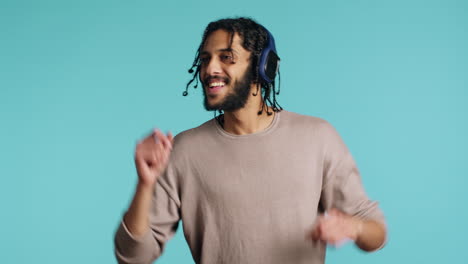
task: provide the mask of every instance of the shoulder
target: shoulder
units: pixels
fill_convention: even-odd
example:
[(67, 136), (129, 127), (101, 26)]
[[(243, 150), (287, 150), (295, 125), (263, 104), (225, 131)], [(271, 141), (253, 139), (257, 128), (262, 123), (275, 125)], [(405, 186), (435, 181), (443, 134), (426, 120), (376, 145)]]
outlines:
[(328, 121), (322, 118), (314, 116), (304, 115), (296, 113), (282, 110), (281, 115), (281, 127), (286, 133), (284, 134), (293, 135), (296, 139), (306, 140), (306, 142), (314, 142), (315, 145), (324, 146), (337, 144), (342, 145), (342, 140), (338, 132), (332, 124)]
[(215, 133), (216, 129), (215, 119), (211, 119), (198, 126), (181, 132), (175, 136), (174, 141), (174, 149), (185, 149), (194, 147), (196, 145), (203, 143), (203, 140), (211, 136)]
[(300, 114), (284, 110), (281, 113), (281, 123), (285, 126), (291, 128), (304, 129), (317, 131), (321, 131), (329, 129), (333, 129), (333, 126), (326, 120), (322, 118), (314, 116)]
[(174, 141), (171, 153), (168, 167), (173, 169), (172, 173), (167, 173), (166, 178), (176, 177), (173, 175), (178, 175), (187, 168), (191, 166), (193, 159), (199, 155), (198, 153), (201, 148), (202, 150), (205, 143), (206, 145), (206, 138), (210, 136), (215, 130), (215, 124), (213, 119), (208, 121), (207, 121), (199, 126), (183, 131), (179, 133), (174, 137)]

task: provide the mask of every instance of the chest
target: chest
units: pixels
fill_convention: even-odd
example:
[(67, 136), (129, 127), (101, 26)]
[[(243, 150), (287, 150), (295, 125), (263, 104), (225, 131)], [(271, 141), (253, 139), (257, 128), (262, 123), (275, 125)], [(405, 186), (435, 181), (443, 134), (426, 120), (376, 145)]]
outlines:
[(193, 183), (200, 192), (198, 195), (209, 204), (212, 210), (226, 210), (238, 214), (245, 213), (250, 215), (258, 213), (263, 215), (268, 212), (279, 211), (306, 203), (313, 205), (319, 203), (322, 181), (322, 161), (313, 146), (304, 146), (298, 143), (280, 144), (275, 145), (258, 143), (254, 144), (241, 144), (228, 148), (221, 148), (215, 153), (205, 153), (202, 149), (193, 164), (194, 168)]

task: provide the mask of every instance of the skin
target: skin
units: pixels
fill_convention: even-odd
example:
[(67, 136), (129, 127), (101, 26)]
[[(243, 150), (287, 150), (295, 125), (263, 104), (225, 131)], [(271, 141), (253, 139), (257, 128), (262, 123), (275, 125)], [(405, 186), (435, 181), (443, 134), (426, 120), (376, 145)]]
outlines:
[[(133, 200), (124, 218), (124, 222), (132, 235), (137, 238), (149, 231), (149, 215), (152, 193), (158, 178), (167, 165), (174, 139), (170, 133), (166, 135), (156, 130), (138, 143), (135, 152), (135, 163), (138, 175), (138, 182)], [(204, 80), (209, 77), (217, 78), (228, 78), (230, 82), (214, 94), (209, 92), (209, 85), (203, 84), (208, 105), (219, 105), (233, 90), (233, 84), (242, 79), (250, 63), (251, 52), (244, 49), (241, 44), (241, 39), (238, 34), (234, 35), (231, 50), (228, 51), (230, 37), (229, 33), (223, 30), (216, 30), (207, 39), (201, 53), (201, 60), (200, 79)], [(366, 251), (371, 251), (380, 247), (385, 239), (385, 227), (377, 222), (360, 219), (346, 214), (335, 209), (328, 211), (328, 217), (320, 216), (310, 233), (305, 235), (313, 240), (331, 244), (336, 244), (345, 238), (353, 239), (358, 247)], [(233, 111), (224, 111), (224, 129), (229, 133), (237, 135), (245, 135), (259, 132), (267, 128), (274, 118), (274, 114), (269, 116), (264, 111), (262, 115), (257, 114), (263, 103), (261, 96), (255, 96), (257, 89), (257, 84), (252, 82), (248, 99), (244, 107)]]

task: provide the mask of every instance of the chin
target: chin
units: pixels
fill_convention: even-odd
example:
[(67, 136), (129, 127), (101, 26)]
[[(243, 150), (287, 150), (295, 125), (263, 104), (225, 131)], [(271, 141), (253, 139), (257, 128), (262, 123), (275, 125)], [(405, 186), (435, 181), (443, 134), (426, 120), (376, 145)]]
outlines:
[(225, 100), (226, 95), (224, 94), (214, 94), (210, 95), (206, 95), (205, 98), (205, 102), (208, 106), (213, 107), (223, 104)]
[(217, 100), (209, 99), (207, 96), (204, 101), (204, 106), (207, 111), (215, 111), (219, 110), (219, 106), (221, 105), (222, 101), (223, 100)]

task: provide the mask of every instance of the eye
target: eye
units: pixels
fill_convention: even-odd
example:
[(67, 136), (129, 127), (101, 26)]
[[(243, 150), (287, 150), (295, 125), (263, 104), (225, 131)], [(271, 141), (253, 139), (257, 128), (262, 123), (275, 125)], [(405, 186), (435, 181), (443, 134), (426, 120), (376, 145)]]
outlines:
[(205, 64), (209, 62), (210, 58), (208, 57), (200, 57), (200, 62), (201, 64)]
[(232, 55), (226, 54), (221, 55), (220, 57), (223, 62), (230, 63), (234, 63), (234, 59)]

